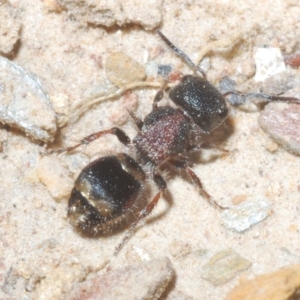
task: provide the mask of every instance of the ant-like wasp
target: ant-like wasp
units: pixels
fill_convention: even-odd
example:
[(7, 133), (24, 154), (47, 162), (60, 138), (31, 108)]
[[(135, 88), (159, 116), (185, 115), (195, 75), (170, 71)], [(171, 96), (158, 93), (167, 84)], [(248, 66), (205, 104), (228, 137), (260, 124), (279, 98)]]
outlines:
[[(164, 95), (164, 89), (159, 90), (154, 98), (151, 112), (142, 120), (133, 115), (134, 120), (139, 130), (136, 136), (131, 140), (124, 131), (116, 127), (94, 133), (86, 137), (73, 147), (51, 151), (55, 153), (70, 152), (82, 145), (88, 144), (104, 135), (111, 134), (115, 135), (121, 143), (128, 147), (132, 145), (136, 154), (135, 158), (123, 153), (102, 157), (93, 161), (83, 169), (75, 182), (68, 204), (68, 214), (71, 223), (81, 234), (91, 236), (99, 236), (109, 234), (123, 226), (130, 217), (134, 218), (127, 233), (121, 242), (116, 248), (115, 255), (119, 252), (127, 240), (131, 237), (140, 221), (149, 215), (167, 188), (167, 184), (160, 167), (167, 165), (172, 165), (185, 171), (199, 189), (201, 193), (210, 203), (219, 208), (223, 209), (204, 189), (200, 180), (189, 165), (188, 154), (192, 151), (201, 151), (202, 142), (201, 137), (211, 133), (224, 122), (228, 115), (228, 108), (225, 98), (229, 95), (235, 94), (245, 99), (249, 97), (258, 97), (270, 101), (284, 101), (292, 103), (300, 103), (298, 98), (273, 96), (260, 93), (245, 94), (235, 91), (229, 91), (223, 94), (207, 80), (204, 71), (193, 63), (190, 58), (167, 39), (158, 29), (158, 34), (169, 47), (195, 71), (194, 75), (184, 75), (179, 84), (169, 90), (169, 97), (178, 107), (158, 106)], [(150, 176), (158, 188), (157, 192), (149, 203), (144, 203), (144, 196), (147, 185), (145, 166), (150, 166)]]

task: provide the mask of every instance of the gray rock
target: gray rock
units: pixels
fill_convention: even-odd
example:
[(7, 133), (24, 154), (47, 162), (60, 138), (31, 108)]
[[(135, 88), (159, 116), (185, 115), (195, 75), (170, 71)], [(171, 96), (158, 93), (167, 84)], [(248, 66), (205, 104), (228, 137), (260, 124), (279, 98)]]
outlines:
[(237, 232), (242, 232), (248, 229), (252, 226), (263, 220), (271, 214), (271, 207), (266, 201), (262, 200), (258, 202), (246, 202), (239, 205), (223, 212), (222, 217), (223, 225), (227, 228), (233, 230)]
[(16, 64), (3, 57), (0, 57), (0, 122), (17, 127), (36, 140), (46, 142), (53, 141), (56, 130), (56, 117), (47, 93), (43, 89), (38, 79), (34, 78), (19, 66)]
[(12, 5), (6, 1), (0, 1), (0, 19), (2, 20), (0, 28), (0, 52), (7, 54), (13, 51), (16, 44), (20, 38), (21, 24), (20, 17), (18, 14), (18, 10)]
[(297, 104), (271, 103), (269, 103), (259, 117), (259, 123), (263, 130), (273, 139), (279, 144), (283, 146), (287, 150), (297, 155), (300, 155), (300, 105)]
[(225, 283), (231, 279), (235, 277), (238, 272), (248, 269), (251, 265), (251, 262), (246, 259), (242, 257), (237, 253), (231, 249), (227, 249), (229, 250), (224, 250), (216, 253), (202, 268), (201, 275), (202, 278), (209, 281), (215, 285), (219, 285)]
[(148, 261), (143, 263), (132, 265), (121, 269), (113, 270), (89, 280), (77, 284), (65, 299), (66, 300), (104, 300), (119, 299), (117, 300), (128, 299), (149, 299), (153, 300), (159, 298), (175, 274), (169, 258), (164, 258), (156, 260)]
[(89, 1), (73, 0), (57, 0), (58, 4), (66, 9), (67, 13), (82, 23), (87, 23), (109, 27), (117, 25), (122, 26), (128, 24), (136, 24), (148, 29), (153, 29), (160, 25), (162, 17), (162, 0), (146, 1), (134, 1), (130, 0), (125, 2), (121, 0), (109, 1), (105, 1), (93, 0)]

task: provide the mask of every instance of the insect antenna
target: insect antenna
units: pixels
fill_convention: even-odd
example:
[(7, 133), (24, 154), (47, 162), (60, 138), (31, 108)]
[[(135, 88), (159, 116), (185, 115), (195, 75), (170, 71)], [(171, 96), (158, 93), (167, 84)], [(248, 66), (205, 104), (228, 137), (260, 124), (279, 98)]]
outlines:
[(206, 75), (204, 71), (199, 67), (195, 65), (189, 57), (181, 50), (174, 45), (160, 30), (156, 30), (156, 31), (162, 39), (173, 52), (177, 55), (189, 66), (195, 71), (201, 73), (204, 78), (206, 79)]

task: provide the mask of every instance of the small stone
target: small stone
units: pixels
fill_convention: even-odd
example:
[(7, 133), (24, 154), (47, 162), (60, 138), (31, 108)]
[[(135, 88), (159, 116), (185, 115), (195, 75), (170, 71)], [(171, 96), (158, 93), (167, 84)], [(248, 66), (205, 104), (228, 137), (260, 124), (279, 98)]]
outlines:
[(238, 205), (242, 203), (247, 200), (247, 195), (243, 194), (239, 194), (241, 195), (237, 195), (233, 197), (232, 202), (233, 205)]
[(272, 153), (276, 152), (279, 148), (279, 146), (275, 141), (270, 138), (271, 137), (266, 136), (266, 142), (264, 144), (265, 148), (270, 152)]
[(166, 80), (168, 79), (168, 77), (172, 70), (172, 66), (168, 64), (169, 65), (164, 65), (160, 64), (159, 63), (158, 68), (157, 74), (161, 76)]
[(11, 6), (5, 1), (1, 1), (0, 4), (0, 17), (1, 21), (0, 32), (0, 52), (7, 54), (13, 51), (15, 45), (20, 38), (21, 24), (20, 19), (17, 15), (17, 9), (15, 9)]
[(237, 232), (242, 232), (248, 229), (252, 226), (263, 220), (271, 214), (271, 207), (266, 201), (262, 200), (258, 202), (246, 202), (239, 205), (230, 209), (224, 211), (222, 214), (223, 225), (227, 228), (233, 230)]
[(147, 75), (148, 79), (151, 78), (157, 78), (158, 70), (159, 65), (154, 61), (149, 61), (146, 66), (145, 69), (145, 71)]
[(44, 270), (42, 269), (37, 272), (32, 274), (29, 280), (29, 285), (31, 280), (32, 290), (33, 288), (34, 292), (31, 299), (42, 299), (46, 300), (55, 299), (62, 299), (61, 295), (66, 291), (70, 290), (74, 283), (79, 281), (83, 281), (87, 276), (89, 274), (89, 270), (78, 263), (73, 263), (71, 264), (62, 262), (58, 266), (56, 265), (51, 268)]
[(284, 58), (285, 64), (290, 66), (295, 69), (298, 69), (300, 65), (300, 52), (298, 51), (296, 51), (296, 52), (289, 55), (285, 55)]
[(98, 26), (104, 26), (109, 27), (116, 26), (123, 26), (127, 24), (136, 24), (141, 26), (148, 30), (158, 27), (161, 22), (163, 9), (162, 8), (162, 0), (142, 1), (128, 0), (125, 2), (122, 0), (107, 1), (91, 0), (87, 1), (77, 0), (56, 0), (67, 12), (72, 17), (84, 24), (92, 24)]
[(269, 47), (271, 48), (258, 48), (255, 53), (254, 56), (256, 68), (255, 81), (259, 82), (260, 81), (265, 81), (267, 78), (286, 71), (285, 62), (284, 64), (284, 59), (279, 48), (273, 48)]
[(216, 253), (202, 268), (201, 274), (201, 278), (211, 282), (214, 285), (218, 285), (223, 284), (227, 282), (236, 276), (239, 272), (247, 269), (251, 266), (251, 262), (241, 256), (231, 249), (227, 249), (229, 250), (224, 250)]
[[(223, 94), (229, 91), (234, 91), (236, 88), (236, 84), (233, 80), (226, 76), (224, 77), (223, 77), (219, 84), (219, 89), (222, 94)], [(231, 94), (227, 96), (226, 99), (231, 105), (236, 106), (240, 105), (245, 103), (246, 101), (245, 97), (242, 96), (237, 94)]]
[(64, 166), (58, 157), (44, 156), (39, 162), (37, 168), (37, 174), (41, 182), (45, 185), (52, 196), (55, 200), (60, 201), (67, 198), (70, 194), (72, 188), (74, 184), (74, 182), (71, 177), (68, 176), (69, 173), (67, 167)]
[(178, 84), (181, 80), (183, 77), (184, 76), (182, 72), (177, 70), (175, 70), (173, 69), (169, 75), (168, 77), (168, 81), (171, 83), (176, 83)]
[(56, 119), (55, 114), (48, 96), (44, 90), (38, 79), (31, 76), (19, 66), (5, 58), (0, 56), (0, 122), (14, 126), (20, 129), (35, 139), (40, 141), (47, 142), (53, 141), (56, 130)]
[(241, 281), (239, 285), (232, 289), (225, 299), (229, 300), (286, 300), (299, 299), (300, 295), (300, 265), (294, 265), (287, 268), (274, 272), (266, 274), (261, 275), (251, 280), (245, 280)]
[(60, 12), (62, 11), (62, 7), (58, 4), (56, 0), (43, 0), (43, 4), (46, 10), (50, 12)]
[(192, 250), (191, 245), (185, 242), (179, 241), (176, 240), (171, 243), (170, 246), (169, 250), (172, 256), (176, 258), (181, 258), (186, 255), (190, 253), (191, 253)]
[(260, 115), (258, 120), (260, 125), (265, 132), (270, 135), (271, 138), (275, 140), (278, 144), (282, 145), (285, 149), (297, 155), (300, 155), (300, 105), (294, 104), (275, 103), (271, 103), (266, 106), (264, 110)]
[(209, 68), (210, 70), (211, 65), (211, 61), (210, 57), (204, 57), (201, 61), (199, 66), (204, 72), (208, 72)]
[(116, 52), (109, 55), (107, 59), (105, 64), (106, 70), (107, 75), (110, 81), (118, 87), (120, 88), (131, 83), (138, 81), (143, 81), (146, 77), (146, 73), (144, 67), (127, 55), (120, 52)]
[(116, 299), (120, 300), (124, 299), (149, 299), (154, 300), (159, 298), (175, 274), (169, 259), (167, 258), (162, 258), (157, 260), (153, 260), (119, 269), (110, 271), (94, 278), (75, 285), (73, 289), (64, 300), (107, 300)]
[(141, 247), (138, 247), (134, 245), (131, 245), (127, 247), (126, 248), (125, 256), (127, 264), (133, 264), (139, 262), (146, 261), (150, 261), (154, 259), (153, 255), (145, 249)]
[(70, 110), (69, 96), (63, 93), (59, 93), (50, 97), (51, 101), (52, 104), (56, 114), (58, 128), (59, 126), (60, 128), (64, 126), (68, 123), (69, 120)]

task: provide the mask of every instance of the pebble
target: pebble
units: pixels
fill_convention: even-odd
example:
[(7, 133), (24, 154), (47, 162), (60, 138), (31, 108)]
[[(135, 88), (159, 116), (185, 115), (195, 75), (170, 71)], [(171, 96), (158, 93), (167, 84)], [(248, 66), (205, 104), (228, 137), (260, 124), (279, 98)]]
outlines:
[(43, 0), (43, 5), (46, 10), (50, 12), (60, 12), (62, 11), (62, 7), (58, 4), (56, 0)]
[(251, 266), (251, 262), (246, 259), (242, 257), (237, 253), (231, 249), (221, 251), (217, 252), (202, 268), (201, 273), (201, 278), (202, 278), (210, 282), (214, 285), (218, 285), (223, 284), (227, 282), (233, 278), (240, 272), (247, 269)]
[(39, 162), (36, 170), (39, 180), (45, 185), (52, 196), (56, 201), (60, 201), (67, 198), (69, 196), (74, 183), (73, 179), (69, 175), (67, 167), (63, 165), (59, 158), (54, 156), (44, 156)]
[(1, 21), (0, 32), (0, 52), (5, 54), (9, 54), (13, 51), (16, 44), (20, 38), (21, 25), (20, 16), (18, 16), (18, 9), (14, 8), (13, 6), (9, 5), (9, 1), (0, 1), (0, 17)]
[(67, 124), (69, 120), (70, 110), (70, 100), (68, 95), (64, 93), (59, 93), (52, 95), (50, 99), (56, 114), (57, 121), (57, 125), (59, 128), (63, 127)]
[[(223, 77), (219, 84), (219, 89), (222, 94), (223, 94), (229, 91), (233, 91), (236, 90), (236, 84), (233, 80), (226, 76), (224, 77)], [(234, 106), (238, 106), (245, 103), (246, 101), (245, 97), (236, 94), (233, 94), (226, 96), (226, 100), (232, 105)]]
[(293, 265), (275, 272), (274, 272), (261, 275), (251, 280), (245, 280), (241, 281), (239, 285), (229, 292), (229, 293), (225, 299), (228, 300), (289, 300), (295, 300), (299, 299), (300, 277), (300, 265)]
[(53, 141), (56, 131), (56, 117), (47, 93), (44, 90), (38, 79), (32, 76), (16, 64), (3, 57), (0, 56), (0, 122), (14, 126), (23, 131), (37, 141), (49, 142)]
[(152, 300), (159, 299), (162, 294), (174, 276), (174, 271), (170, 261), (168, 258), (160, 258), (162, 259), (153, 260), (110, 271), (94, 278), (74, 285), (73, 289), (64, 300), (107, 300), (116, 299), (120, 300), (135, 299), (150, 299)]
[(295, 69), (298, 69), (300, 65), (300, 52), (298, 51), (296, 51), (296, 52), (289, 55), (285, 55), (284, 58), (285, 64), (290, 66)]
[(271, 206), (265, 200), (261, 200), (257, 202), (245, 202), (241, 204), (230, 209), (226, 210), (222, 213), (222, 220), (225, 227), (229, 229), (240, 233), (248, 229), (254, 225), (260, 222), (266, 218), (271, 214)]
[(62, 6), (71, 18), (74, 18), (84, 24), (92, 24), (96, 26), (103, 26), (107, 27), (118, 26), (123, 26), (127, 24), (135, 24), (143, 27), (148, 30), (156, 28), (161, 24), (163, 9), (162, 5), (163, 1), (159, 0), (143, 1), (127, 0), (125, 4), (123, 0), (116, 0), (112, 1), (102, 0), (103, 1), (95, 0), (84, 1), (80, 0), (56, 0), (57, 3)]
[(192, 248), (190, 244), (183, 241), (174, 240), (170, 245), (169, 250), (171, 255), (175, 258), (181, 258), (187, 255), (192, 252)]
[(120, 52), (116, 52), (109, 55), (106, 61), (105, 68), (106, 66), (106, 72), (109, 79), (113, 84), (120, 88), (134, 82), (139, 81), (143, 81), (146, 77), (145, 68), (133, 59), (127, 55)]
[(76, 281), (83, 281), (88, 275), (90, 271), (89, 269), (84, 267), (80, 264), (75, 262), (70, 263), (68, 262), (62, 262), (58, 263), (54, 261), (52, 266), (50, 267), (46, 264), (47, 266), (40, 268), (36, 267), (36, 273), (30, 274), (29, 280), (26, 285), (26, 289), (30, 288), (33, 289), (32, 298), (29, 299), (41, 299), (45, 300), (64, 299), (62, 296), (64, 292), (70, 290)]
[(166, 80), (168, 79), (168, 77), (172, 70), (172, 66), (169, 64), (166, 65), (160, 64), (159, 63), (158, 68), (157, 74), (162, 77)]
[(159, 66), (156, 62), (152, 61), (149, 61), (146, 65), (145, 70), (148, 78), (157, 78)]
[(254, 54), (255, 65), (256, 65), (255, 81), (260, 82), (264, 82), (267, 78), (286, 71), (286, 67), (284, 61), (284, 59), (279, 48), (275, 48), (269, 47), (271, 48), (257, 48)]
[(271, 103), (266, 106), (264, 110), (260, 115), (258, 120), (261, 127), (275, 142), (283, 146), (287, 150), (297, 155), (300, 155), (300, 105), (294, 104), (275, 103)]

